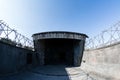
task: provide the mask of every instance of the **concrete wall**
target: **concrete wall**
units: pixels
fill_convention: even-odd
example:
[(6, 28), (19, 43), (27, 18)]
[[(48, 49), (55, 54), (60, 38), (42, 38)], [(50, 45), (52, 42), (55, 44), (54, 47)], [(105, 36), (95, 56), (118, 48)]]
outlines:
[(79, 41), (74, 42), (74, 65), (76, 66), (80, 66), (82, 61), (83, 54), (85, 41), (83, 40)]
[(44, 43), (45, 45), (45, 41), (43, 40), (39, 41), (39, 40), (35, 41), (34, 40), (34, 45), (36, 46), (34, 46), (36, 53), (37, 51), (37, 60), (39, 65), (44, 65), (44, 57), (45, 47)]
[[(21, 48), (16, 47), (2, 42), (0, 42), (0, 75), (11, 73), (17, 72), (24, 69), (25, 68), (29, 65), (35, 65), (36, 63), (36, 58), (35, 60), (36, 55), (33, 51)], [(32, 54), (32, 63), (31, 64), (27, 64), (27, 56), (28, 52), (30, 54)]]
[(93, 76), (96, 77), (97, 80), (120, 80), (120, 44), (115, 44), (113, 45), (99, 49), (91, 50), (86, 50), (84, 53), (83, 60), (81, 68), (85, 70)]

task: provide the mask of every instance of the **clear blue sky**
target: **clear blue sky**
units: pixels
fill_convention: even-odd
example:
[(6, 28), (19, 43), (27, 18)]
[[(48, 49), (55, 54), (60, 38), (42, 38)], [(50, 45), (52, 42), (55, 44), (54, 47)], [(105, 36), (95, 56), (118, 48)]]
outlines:
[(91, 37), (99, 33), (103, 30), (106, 29), (115, 23), (119, 21), (120, 21), (120, 0), (0, 0), (0, 19), (3, 20), (10, 25), (10, 27), (15, 29), (22, 34), (27, 36), (30, 37), (31, 37), (32, 34), (40, 32), (49, 31), (68, 31), (84, 33)]

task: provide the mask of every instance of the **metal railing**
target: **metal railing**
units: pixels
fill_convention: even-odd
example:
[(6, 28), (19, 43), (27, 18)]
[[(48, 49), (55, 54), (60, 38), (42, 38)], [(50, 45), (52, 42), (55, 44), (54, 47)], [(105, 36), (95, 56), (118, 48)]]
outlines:
[(19, 33), (15, 30), (9, 27), (4, 21), (0, 20), (0, 39), (2, 40), (6, 40), (11, 41), (15, 43), (15, 47), (16, 46), (24, 48), (30, 47), (28, 48), (33, 48), (33, 41), (23, 35)]
[(107, 46), (109, 46), (116, 43), (120, 42), (120, 21), (118, 22), (111, 27), (103, 31), (99, 34), (94, 37), (89, 39), (89, 38), (86, 40), (85, 49), (95, 49)]

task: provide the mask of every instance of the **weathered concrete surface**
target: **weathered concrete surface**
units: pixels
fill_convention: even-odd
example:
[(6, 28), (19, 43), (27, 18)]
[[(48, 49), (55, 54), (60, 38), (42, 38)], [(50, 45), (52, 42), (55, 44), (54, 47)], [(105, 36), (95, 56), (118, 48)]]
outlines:
[[(36, 57), (34, 53), (33, 52), (33, 51), (21, 48), (16, 47), (2, 42), (0, 42), (0, 75), (8, 74), (11, 73), (15, 73), (23, 69), (29, 65), (35, 65), (36, 63), (35, 57)], [(27, 54), (31, 54), (32, 56), (32, 63), (31, 64), (27, 64)]]
[(45, 32), (34, 34), (33, 33), (34, 46), (35, 50), (38, 54), (39, 58), (38, 56), (39, 63), (40, 65), (44, 65), (57, 64), (55, 63), (60, 64), (64, 64), (69, 65), (80, 66), (81, 64), (84, 48), (85, 39), (87, 38), (87, 35), (79, 33), (72, 32), (60, 31), (54, 31), (50, 32)]
[(60, 31), (52, 31), (48, 32), (44, 32), (33, 34), (32, 38), (33, 36), (33, 40), (44, 39), (56, 39), (54, 38), (61, 39), (70, 39), (81, 40), (85, 40), (88, 36), (85, 34), (74, 32)]
[(95, 77), (96, 77), (97, 80), (120, 80), (120, 44), (115, 44), (113, 45), (99, 49), (85, 51), (84, 54), (83, 58), (82, 69), (90, 73)]
[(82, 70), (81, 71), (80, 67), (66, 67), (61, 65), (55, 66), (47, 65), (49, 66), (43, 66), (35, 68), (32, 70), (28, 71), (13, 75), (7, 76), (2, 76), (1, 75), (0, 80), (96, 80), (94, 79), (88, 75)]

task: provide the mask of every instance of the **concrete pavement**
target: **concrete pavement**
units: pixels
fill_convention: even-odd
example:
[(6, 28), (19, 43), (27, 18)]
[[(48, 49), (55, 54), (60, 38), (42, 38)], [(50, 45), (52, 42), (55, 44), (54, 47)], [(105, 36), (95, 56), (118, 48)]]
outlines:
[(35, 68), (31, 70), (19, 73), (12, 75), (6, 76), (2, 76), (1, 75), (0, 80), (96, 80), (94, 79), (87, 74), (82, 70), (81, 71), (80, 67), (67, 67), (63, 65), (51, 66), (53, 65), (49, 65), (47, 66), (43, 66)]

